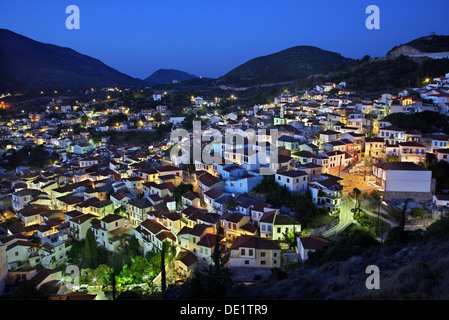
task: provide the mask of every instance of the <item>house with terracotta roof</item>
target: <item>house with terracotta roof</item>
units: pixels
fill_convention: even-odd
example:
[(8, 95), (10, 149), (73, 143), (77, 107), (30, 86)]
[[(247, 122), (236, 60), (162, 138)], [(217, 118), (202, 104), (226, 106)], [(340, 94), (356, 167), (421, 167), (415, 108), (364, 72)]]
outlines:
[(40, 247), (41, 249), (41, 264), (46, 268), (55, 268), (66, 262), (68, 258), (68, 254), (71, 250), (71, 246), (68, 241), (68, 235), (66, 234), (56, 233), (41, 239)]
[(33, 225), (40, 225), (44, 220), (42, 216), (42, 214), (46, 213), (46, 212), (50, 211), (50, 209), (46, 207), (34, 206), (26, 206), (26, 207), (22, 209), (17, 212), (17, 216), (23, 223), (25, 227)]
[(139, 225), (143, 221), (147, 219), (147, 213), (154, 210), (153, 204), (146, 198), (136, 198), (128, 201), (126, 205), (126, 210), (128, 218), (130, 225), (135, 226)]
[(114, 204), (114, 208), (126, 207), (126, 205), (128, 202), (128, 201), (132, 199), (132, 196), (121, 191), (119, 191), (110, 195), (110, 199), (113, 203)]
[(114, 214), (114, 208), (113, 204), (111, 200), (107, 199), (108, 200), (104, 200), (96, 201), (90, 204), (88, 213), (90, 213), (99, 217), (102, 218), (110, 214)]
[(306, 172), (298, 170), (291, 170), (287, 171), (280, 171), (276, 172), (275, 177), (275, 182), (281, 186), (285, 186), (289, 191), (295, 191), (306, 190), (308, 185), (308, 175)]
[(200, 207), (200, 197), (198, 193), (190, 190), (182, 194), (181, 198), (182, 208), (185, 208), (189, 206)]
[(16, 212), (22, 209), (31, 201), (43, 192), (33, 189), (22, 189), (12, 194), (12, 207), (15, 212)]
[(170, 230), (157, 221), (152, 219), (145, 219), (135, 230), (135, 235), (137, 239), (141, 245), (143, 249), (143, 253), (145, 254), (150, 251), (157, 251), (162, 249), (162, 245), (164, 241), (168, 241), (174, 244), (176, 243), (176, 238), (170, 231)]
[(107, 250), (111, 252), (115, 252), (118, 247), (124, 245), (126, 240), (129, 236), (130, 229), (125, 226), (126, 220), (124, 217), (118, 215), (110, 214), (102, 218), (99, 225), (96, 240), (99, 244)]
[(59, 187), (51, 190), (50, 196), (51, 200), (55, 202), (57, 198), (66, 195), (70, 193), (83, 192), (88, 189), (92, 187), (93, 183), (92, 181), (88, 180), (84, 180), (82, 181), (65, 185), (66, 186)]
[(308, 259), (309, 252), (313, 252), (317, 250), (327, 244), (329, 241), (314, 235), (305, 235), (303, 236), (297, 237), (297, 250), (300, 256), (302, 261), (304, 261)]
[(399, 149), (399, 156), (401, 160), (401, 162), (412, 162), (416, 164), (423, 162), (423, 164), (426, 160), (426, 147), (422, 144), (417, 142), (411, 141), (406, 141), (408, 142), (404, 142), (398, 143)]
[(202, 193), (204, 193), (208, 191), (213, 188), (217, 189), (221, 189), (224, 185), (224, 181), (219, 178), (216, 177), (207, 172), (202, 171), (204, 172), (199, 172), (196, 174), (198, 183), (198, 185)]
[[(255, 215), (260, 214), (260, 213), (265, 211), (265, 208), (271, 208), (271, 205), (267, 203), (263, 202), (259, 200), (253, 199), (247, 196), (240, 194), (234, 196), (233, 198), (236, 203), (235, 211), (248, 216), (252, 216), (254, 218)], [(255, 213), (254, 215), (252, 214)]]
[(442, 133), (433, 133), (431, 134), (427, 134), (423, 135), (423, 139), (425, 136), (427, 139), (431, 139), (430, 145), (427, 150), (430, 152), (435, 153), (437, 149), (446, 148), (448, 147), (449, 139), (449, 135)]
[(219, 250), (221, 253), (226, 247), (226, 240), (224, 236), (213, 233), (205, 233), (197, 243), (197, 255), (198, 259), (201, 263), (205, 263), (210, 265), (214, 263), (213, 259), (214, 249), (215, 251), (216, 242), (218, 242)]
[(226, 241), (231, 242), (235, 239), (242, 234), (249, 233), (244, 229), (249, 229), (251, 234), (254, 234), (257, 230), (257, 228), (249, 228), (248, 224), (251, 224), (250, 220), (250, 216), (235, 212), (233, 213), (228, 212), (222, 215), (220, 219), (220, 223), (226, 237)]
[(168, 195), (172, 196), (175, 188), (176, 187), (172, 182), (168, 182), (160, 184), (159, 184), (152, 182), (147, 182), (142, 185), (142, 190), (144, 194), (144, 196), (147, 196), (151, 194), (157, 194), (162, 198), (167, 195)]
[(155, 216), (156, 216), (156, 220), (171, 231), (174, 235), (178, 233), (184, 225), (184, 224), (181, 219), (181, 215), (179, 212), (173, 211), (168, 210), (168, 208), (162, 209), (160, 209), (162, 213), (158, 214), (157, 215), (157, 210), (151, 213)]
[(197, 219), (208, 212), (206, 209), (193, 207), (194, 206), (189, 206), (181, 211), (181, 214), (183, 222), (189, 227), (193, 227), (194, 226), (198, 223)]
[(25, 240), (18, 239), (10, 243), (6, 247), (6, 253), (8, 264), (9, 269), (17, 267), (21, 264), (28, 263), (33, 267), (40, 262), (40, 250), (36, 243)]
[(183, 250), (178, 253), (175, 258), (175, 269), (182, 275), (187, 278), (189, 277), (197, 265), (198, 263), (198, 259), (196, 255), (191, 252), (187, 250)]
[(384, 149), (385, 143), (384, 138), (380, 137), (374, 137), (370, 138), (366, 138), (365, 141), (365, 157), (370, 158), (375, 158), (379, 159), (384, 158), (385, 154), (384, 153)]
[(449, 148), (441, 148), (443, 149), (438, 149), (434, 150), (438, 161), (444, 160), (443, 161), (449, 162)]
[(230, 267), (258, 267), (273, 268), (281, 266), (281, 249), (278, 243), (275, 241), (254, 236), (246, 235), (240, 235), (233, 243), (230, 248), (230, 260), (229, 258)]
[(214, 232), (214, 227), (202, 224), (197, 224), (193, 227), (188, 227), (186, 226), (182, 228), (176, 236), (177, 242), (177, 248), (178, 252), (182, 250), (186, 250), (190, 251), (197, 256), (198, 248), (197, 244), (200, 240), (205, 234)]
[(132, 176), (134, 177), (125, 178), (121, 180), (123, 181), (130, 192), (139, 193), (140, 193), (142, 189), (142, 185), (145, 181), (144, 179), (136, 176)]
[(227, 198), (233, 195), (223, 190), (221, 190), (214, 188), (212, 188), (203, 194), (207, 210), (213, 212), (219, 212), (221, 215), (222, 211), (222, 210), (219, 209), (222, 208), (222, 204), (217, 201), (222, 198)]
[(383, 127), (379, 129), (378, 137), (383, 138), (384, 138), (386, 144), (393, 145), (393, 144), (397, 144), (401, 142), (405, 142), (406, 134), (406, 130), (393, 125)]
[(232, 165), (228, 165), (223, 168), (221, 173), (221, 177), (223, 180), (227, 180), (234, 179), (238, 178), (243, 175), (246, 171), (245, 169), (237, 165), (231, 164)]
[(72, 211), (76, 209), (77, 205), (85, 201), (85, 199), (84, 198), (75, 196), (71, 194), (68, 194), (63, 196), (56, 198), (55, 205), (58, 209), (66, 211)]
[(293, 231), (300, 232), (301, 232), (301, 224), (297, 220), (290, 216), (285, 214), (281, 214), (278, 212), (276, 212), (273, 222), (273, 232), (271, 238), (273, 240), (282, 240), (284, 239), (286, 234)]
[(157, 182), (159, 177), (159, 172), (154, 168), (138, 168), (133, 174), (138, 176), (142, 178), (146, 182)]
[(338, 180), (331, 177), (320, 180), (313, 181), (309, 183), (309, 189), (311, 193), (312, 198), (312, 202), (319, 206), (327, 209), (330, 214), (339, 214), (340, 210), (342, 195), (343, 186), (338, 182)]
[(77, 216), (72, 218), (69, 222), (70, 226), (70, 232), (69, 232), (72, 237), (73, 238), (79, 241), (85, 239), (87, 231), (89, 230), (91, 225), (91, 221), (96, 218), (98, 218), (94, 215), (90, 214), (81, 214)]

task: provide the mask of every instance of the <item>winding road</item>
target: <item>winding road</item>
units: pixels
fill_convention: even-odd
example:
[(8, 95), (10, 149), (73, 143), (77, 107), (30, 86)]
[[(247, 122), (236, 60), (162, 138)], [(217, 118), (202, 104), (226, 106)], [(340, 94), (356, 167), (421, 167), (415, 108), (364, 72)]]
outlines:
[(338, 234), (344, 230), (355, 221), (353, 217), (353, 213), (351, 212), (351, 208), (354, 208), (355, 202), (356, 201), (349, 196), (345, 196), (342, 198), (341, 205), (341, 209), (339, 217), (339, 223), (335, 226), (325, 231), (320, 236), (327, 237)]

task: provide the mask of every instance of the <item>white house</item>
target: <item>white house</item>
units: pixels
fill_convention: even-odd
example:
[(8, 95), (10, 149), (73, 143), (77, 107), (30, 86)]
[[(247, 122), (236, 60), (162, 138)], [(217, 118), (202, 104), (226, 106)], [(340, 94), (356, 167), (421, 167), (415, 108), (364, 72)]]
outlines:
[(287, 171), (280, 171), (275, 174), (275, 180), (278, 185), (285, 186), (290, 191), (294, 191), (303, 190), (307, 189), (308, 183), (308, 175), (306, 172), (299, 170), (291, 170)]
[(248, 235), (242, 235), (237, 238), (230, 247), (231, 252), (229, 261), (231, 267), (260, 267), (273, 268), (281, 266), (281, 249), (278, 243), (272, 240)]
[(115, 252), (117, 248), (125, 243), (125, 240), (129, 233), (130, 229), (125, 226), (126, 220), (124, 217), (117, 215), (111, 214), (106, 216), (101, 220), (98, 232), (97, 242), (106, 249), (111, 252)]
[(297, 250), (300, 255), (302, 261), (304, 261), (308, 259), (309, 252), (313, 252), (320, 248), (328, 243), (328, 241), (322, 238), (312, 235), (303, 235), (305, 236), (298, 237), (297, 240)]
[(441, 207), (449, 207), (449, 195), (433, 195), (432, 200), (432, 202), (436, 205), (434, 206)]
[(431, 171), (411, 162), (389, 162), (373, 165), (373, 173), (376, 178), (376, 184), (380, 185), (383, 191), (383, 198), (387, 200), (389, 199), (402, 198), (410, 198), (418, 200), (431, 200), (432, 196), (432, 173)]
[(89, 152), (93, 150), (93, 146), (91, 144), (87, 143), (78, 143), (74, 145), (73, 144), (72, 149), (73, 153), (78, 154), (84, 154)]

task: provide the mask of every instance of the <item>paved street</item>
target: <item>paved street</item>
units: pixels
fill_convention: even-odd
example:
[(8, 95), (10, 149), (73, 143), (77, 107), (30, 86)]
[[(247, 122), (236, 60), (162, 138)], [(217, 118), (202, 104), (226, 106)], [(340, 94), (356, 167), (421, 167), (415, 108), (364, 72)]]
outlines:
[(357, 188), (363, 192), (371, 192), (369, 191), (379, 188), (365, 181), (365, 177), (363, 175), (355, 174), (350, 174), (347, 172), (343, 172), (340, 176), (343, 180), (340, 181), (340, 183), (343, 187), (343, 190), (346, 191), (352, 192), (354, 188)]
[(355, 200), (350, 197), (351, 196), (344, 196), (341, 203), (341, 210), (339, 218), (339, 223), (335, 226), (325, 231), (321, 234), (323, 237), (327, 237), (338, 234), (344, 230), (355, 221), (353, 218), (353, 213), (351, 212), (351, 208), (353, 208), (355, 204)]

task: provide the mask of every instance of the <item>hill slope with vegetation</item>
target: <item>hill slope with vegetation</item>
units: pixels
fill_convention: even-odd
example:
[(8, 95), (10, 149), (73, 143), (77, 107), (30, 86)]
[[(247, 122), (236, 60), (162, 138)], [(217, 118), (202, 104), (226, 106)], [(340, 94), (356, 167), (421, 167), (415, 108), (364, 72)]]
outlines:
[(396, 46), (389, 51), (387, 55), (393, 57), (408, 53), (410, 54), (431, 53), (445, 52), (449, 52), (449, 36), (439, 35), (429, 35), (431, 36), (422, 37), (411, 41), (407, 43), (402, 45)]
[(394, 113), (389, 115), (384, 119), (392, 124), (400, 128), (408, 130), (418, 130), (423, 133), (441, 132), (449, 134), (449, 123), (448, 119), (437, 112), (427, 111), (416, 113), (411, 114), (399, 113)]
[[(332, 242), (311, 254), (309, 260), (301, 266), (290, 266), (285, 272), (279, 271), (273, 273), (273, 278), (266, 280), (262, 280), (254, 285), (234, 287), (229, 296), (238, 299), (378, 299), (449, 299), (449, 272), (447, 268), (449, 261), (449, 217), (443, 217), (429, 227), (427, 231), (406, 232), (402, 241), (397, 235), (397, 229), (391, 232), (392, 236), (383, 244), (377, 243), (369, 234), (355, 226), (350, 227), (347, 231), (343, 240)], [(368, 276), (365, 269), (370, 265), (378, 266), (380, 273), (380, 290), (367, 290), (365, 283)]]
[(382, 58), (370, 59), (369, 55), (358, 61), (353, 65), (336, 71), (324, 74), (318, 74), (308, 78), (308, 80), (300, 83), (303, 86), (310, 86), (314, 83), (331, 82), (338, 82), (345, 81), (362, 96), (376, 96), (379, 94), (388, 92), (394, 94), (403, 89), (413, 87), (422, 87), (425, 83), (426, 79), (443, 75), (449, 72), (449, 59), (413, 58), (402, 55), (394, 58)]
[(311, 46), (297, 46), (273, 54), (253, 59), (232, 70), (217, 80), (217, 85), (224, 85), (242, 87), (247, 87), (265, 84), (275, 84), (285, 82), (292, 82), (301, 78), (305, 78), (309, 75), (332, 70), (353, 63), (352, 59), (346, 58), (337, 53), (327, 51)]

